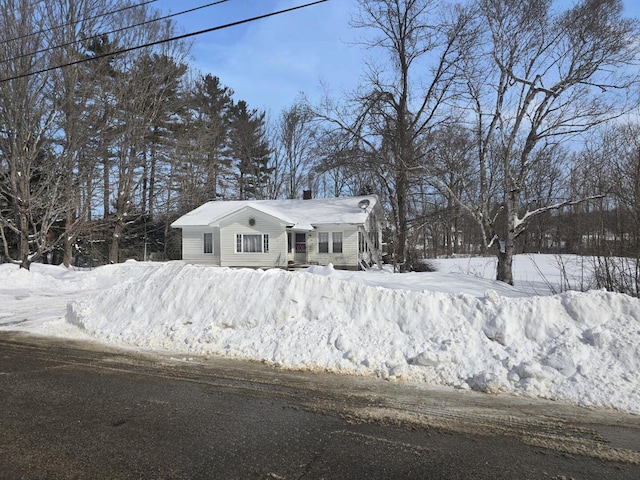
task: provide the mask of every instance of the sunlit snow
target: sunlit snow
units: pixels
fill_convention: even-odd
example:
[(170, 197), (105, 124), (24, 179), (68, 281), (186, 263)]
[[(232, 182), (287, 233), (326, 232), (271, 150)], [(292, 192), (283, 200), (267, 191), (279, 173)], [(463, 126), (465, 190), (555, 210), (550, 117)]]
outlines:
[(223, 355), (263, 361), (286, 368), (375, 376), (396, 381), (422, 382), (494, 393), (507, 393), (563, 400), (583, 405), (611, 407), (640, 414), (640, 300), (625, 295), (598, 291), (581, 292), (564, 290), (589, 286), (589, 265), (577, 257), (516, 256), (516, 288), (491, 280), (496, 268), (493, 258), (434, 260), (438, 272), (398, 274), (388, 270), (363, 272), (336, 271), (330, 266), (297, 271), (234, 269), (192, 266), (182, 262), (152, 263), (129, 262), (84, 271), (34, 264), (30, 273), (13, 265), (0, 265), (0, 328), (75, 338), (88, 338), (114, 345), (172, 352), (194, 357)]

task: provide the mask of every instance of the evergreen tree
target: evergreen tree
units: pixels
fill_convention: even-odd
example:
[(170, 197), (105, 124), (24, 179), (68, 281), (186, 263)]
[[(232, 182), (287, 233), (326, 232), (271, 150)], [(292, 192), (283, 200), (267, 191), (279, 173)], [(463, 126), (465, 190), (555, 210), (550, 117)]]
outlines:
[(265, 120), (265, 113), (255, 109), (249, 110), (245, 101), (241, 101), (233, 105), (230, 111), (230, 134), (229, 143), (230, 155), (237, 169), (236, 177), (237, 181), (237, 193), (239, 199), (261, 199), (266, 197), (266, 185), (272, 169), (269, 165), (269, 157), (271, 153), (266, 137)]
[(234, 92), (227, 87), (222, 85), (218, 77), (208, 74), (196, 82), (196, 87), (193, 97), (196, 127), (199, 133), (199, 144), (203, 150), (202, 160), (205, 174), (204, 194), (207, 200), (215, 200), (222, 194), (218, 186), (224, 187), (224, 177), (228, 175), (232, 166), (226, 154), (229, 131), (229, 111), (233, 103), (231, 96)]

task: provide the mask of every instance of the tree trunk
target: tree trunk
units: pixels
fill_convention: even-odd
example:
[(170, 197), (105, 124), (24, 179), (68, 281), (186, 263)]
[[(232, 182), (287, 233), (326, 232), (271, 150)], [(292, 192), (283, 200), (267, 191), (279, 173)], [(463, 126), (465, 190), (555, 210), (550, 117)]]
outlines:
[(406, 272), (410, 267), (407, 263), (406, 247), (407, 241), (407, 206), (404, 194), (404, 185), (406, 182), (404, 172), (401, 172), (396, 194), (398, 207), (398, 233), (397, 258), (400, 268), (400, 272)]
[(147, 201), (149, 177), (149, 166), (148, 162), (147, 151), (144, 147), (142, 150), (143, 171), (142, 176), (142, 191), (140, 197), (140, 211), (143, 216), (148, 212), (147, 207)]
[(156, 158), (157, 155), (156, 150), (156, 146), (153, 142), (151, 145), (150, 160), (150, 171), (148, 191), (148, 215), (150, 220), (153, 220), (154, 216), (155, 202), (155, 188), (156, 166), (157, 161)]
[(518, 189), (512, 188), (508, 195), (506, 206), (506, 227), (504, 237), (498, 240), (498, 251), (497, 280), (504, 282), (510, 285), (514, 285), (512, 271), (513, 257), (515, 250), (516, 227), (515, 223), (518, 203), (520, 193)]
[(28, 255), (23, 255), (22, 260), (20, 264), (20, 268), (23, 268), (30, 271), (31, 260), (29, 259)]
[[(21, 262), (22, 260), (21, 266), (29, 271), (31, 262), (30, 258), (29, 238), (29, 228), (27, 215), (22, 211), (18, 214), (19, 218), (18, 224), (20, 229), (19, 242), (19, 247)], [(22, 205), (18, 208), (22, 210)]]
[(504, 248), (504, 251), (502, 251), (503, 245), (503, 241), (500, 241), (500, 249), (497, 256), (498, 257), (497, 268), (497, 280), (504, 282), (510, 285), (513, 285), (512, 265), (513, 261), (513, 248)]
[(110, 172), (109, 157), (108, 153), (105, 147), (105, 152), (102, 154), (104, 155), (102, 160), (103, 168), (103, 218), (108, 218), (110, 211), (110, 196), (111, 192), (110, 185)]
[(66, 215), (65, 226), (65, 234), (63, 240), (63, 265), (68, 268), (71, 265), (73, 252), (72, 251), (73, 240), (72, 233), (73, 217), (71, 212), (67, 211)]
[(109, 256), (109, 262), (113, 264), (119, 262), (119, 239), (123, 233), (124, 229), (123, 225), (121, 221), (117, 221), (114, 230), (110, 247)]
[[(69, 197), (73, 198), (73, 202), (68, 201), (68, 205), (65, 214), (65, 232), (62, 240), (63, 246), (63, 264), (67, 269), (71, 264), (73, 252), (72, 251), (72, 246), (76, 238), (74, 216), (77, 215), (81, 215), (80, 194), (75, 192), (74, 191), (74, 181), (72, 172), (74, 171), (73, 162), (68, 161), (67, 166), (68, 170), (66, 173), (66, 193)], [(81, 170), (78, 166), (78, 173)]]

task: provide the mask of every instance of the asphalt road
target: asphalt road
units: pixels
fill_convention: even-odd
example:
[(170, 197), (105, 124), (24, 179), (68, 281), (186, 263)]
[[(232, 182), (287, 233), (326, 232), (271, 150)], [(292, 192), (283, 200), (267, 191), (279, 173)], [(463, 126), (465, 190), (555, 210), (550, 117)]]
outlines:
[(0, 479), (445, 479), (640, 479), (640, 416), (512, 397), (487, 395), (335, 375), (280, 371), (266, 365), (222, 359), (187, 359), (114, 350), (89, 344), (0, 332)]

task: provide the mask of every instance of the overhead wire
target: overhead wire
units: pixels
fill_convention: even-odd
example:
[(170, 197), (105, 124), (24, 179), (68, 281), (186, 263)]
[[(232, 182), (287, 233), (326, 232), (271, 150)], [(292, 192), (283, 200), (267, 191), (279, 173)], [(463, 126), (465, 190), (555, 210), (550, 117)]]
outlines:
[[(0, 64), (43, 53), (54, 49), (61, 48), (79, 43), (83, 41), (99, 38), (105, 35), (109, 35), (146, 25), (152, 23), (161, 21), (210, 7), (230, 1), (228, 0), (218, 0), (213, 2), (176, 13), (169, 14), (164, 16), (147, 20), (146, 21), (112, 30), (107, 32), (103, 32), (84, 38), (60, 44), (53, 45), (36, 51), (1, 60)], [(97, 17), (90, 17), (85, 20), (88, 20)]]
[(157, 1), (159, 0), (148, 0), (140, 3), (126, 6), (115, 10), (84, 18), (64, 24), (52, 26), (44, 29), (29, 33), (10, 39), (0, 41), (0, 45), (8, 43), (17, 40), (19, 40), (43, 33), (46, 33), (63, 27), (75, 25), (83, 21), (87, 21), (125, 11), (134, 8), (140, 7)]
[(121, 49), (111, 52), (93, 56), (62, 64), (6, 78), (0, 79), (0, 83), (6, 83), (6, 82), (39, 74), (103, 58), (116, 56), (121, 54), (140, 49), (154, 46), (174, 41), (181, 40), (195, 36), (244, 24), (270, 17), (287, 13), (326, 2), (330, 0), (317, 0), (309, 3), (241, 20), (198, 31), (180, 35), (143, 44)]

